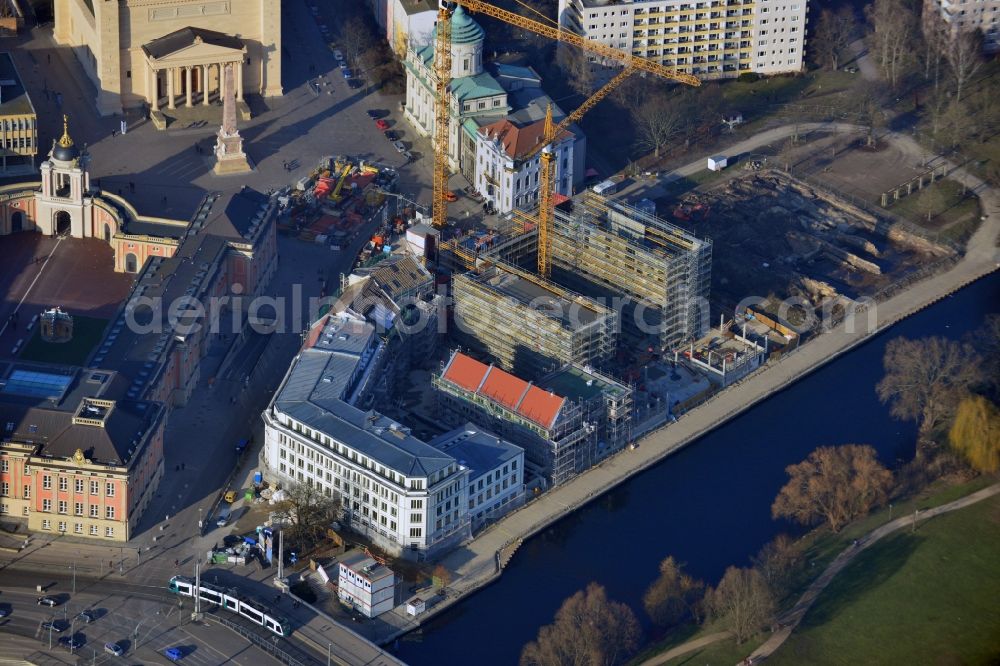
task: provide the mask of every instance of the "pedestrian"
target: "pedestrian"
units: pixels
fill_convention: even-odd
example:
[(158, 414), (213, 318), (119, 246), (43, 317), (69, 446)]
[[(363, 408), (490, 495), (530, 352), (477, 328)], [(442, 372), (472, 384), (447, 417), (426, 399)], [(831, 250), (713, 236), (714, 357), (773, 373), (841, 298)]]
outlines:
[(113, 139), (116, 135), (116, 130), (114, 129), (112, 129), (111, 136)]
[(174, 563), (175, 567), (178, 567), (179, 565), (179, 560), (175, 559)]
[(288, 168), (288, 164), (287, 160), (283, 160), (283, 167), (287, 172)]

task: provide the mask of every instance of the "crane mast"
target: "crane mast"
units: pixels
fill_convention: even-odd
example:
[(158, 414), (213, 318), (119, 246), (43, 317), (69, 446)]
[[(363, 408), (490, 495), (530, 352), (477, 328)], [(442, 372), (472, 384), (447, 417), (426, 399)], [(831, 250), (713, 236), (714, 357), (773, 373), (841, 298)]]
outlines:
[(435, 125), (434, 130), (434, 156), (433, 225), (443, 229), (447, 224), (447, 198), (450, 108), (448, 91), (451, 81), (451, 17), (455, 7), (460, 6), (472, 12), (477, 12), (548, 38), (581, 48), (587, 52), (624, 63), (624, 69), (581, 104), (579, 108), (567, 116), (558, 124), (553, 123), (551, 106), (547, 109), (542, 141), (525, 159), (530, 159), (540, 151), (540, 185), (538, 219), (538, 273), (547, 278), (551, 272), (550, 251), (550, 234), (555, 165), (555, 152), (552, 144), (572, 123), (576, 122), (595, 105), (609, 94), (635, 71), (640, 71), (693, 86), (701, 85), (698, 78), (610, 46), (586, 39), (577, 34), (530, 19), (480, 0), (438, 0), (439, 6), (436, 32), (434, 69), (436, 78)]

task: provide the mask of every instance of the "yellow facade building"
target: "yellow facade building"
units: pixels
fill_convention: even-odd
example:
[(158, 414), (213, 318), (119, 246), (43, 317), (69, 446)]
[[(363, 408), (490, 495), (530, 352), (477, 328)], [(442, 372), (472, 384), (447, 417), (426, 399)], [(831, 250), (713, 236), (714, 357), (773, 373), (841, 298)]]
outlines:
[(239, 63), (236, 74), (237, 98), (242, 100), (244, 91), (270, 97), (281, 96), (281, 0), (55, 0), (55, 39), (61, 45), (71, 47), (86, 72), (98, 89), (96, 104), (101, 115), (119, 113), (124, 109), (146, 105), (152, 110), (209, 103), (221, 99), (223, 66), (227, 63)]

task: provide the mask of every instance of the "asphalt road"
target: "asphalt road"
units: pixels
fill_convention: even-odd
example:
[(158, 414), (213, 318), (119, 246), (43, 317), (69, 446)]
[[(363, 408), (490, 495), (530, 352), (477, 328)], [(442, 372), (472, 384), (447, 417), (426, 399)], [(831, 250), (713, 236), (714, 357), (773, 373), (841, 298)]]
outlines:
[[(37, 652), (66, 662), (74, 659), (68, 648), (59, 644), (59, 638), (74, 636), (85, 643), (73, 652), (79, 660), (94, 663), (122, 663), (139, 659), (145, 664), (170, 664), (162, 651), (169, 647), (179, 647), (184, 653), (184, 663), (200, 666), (228, 663), (251, 666), (281, 663), (231, 630), (212, 623), (193, 623), (189, 621), (190, 605), (178, 606), (179, 599), (162, 588), (108, 581), (94, 582), (77, 578), (75, 594), (71, 577), (2, 572), (0, 576), (0, 607), (11, 613), (0, 622), (0, 634), (4, 635), (0, 656), (8, 658), (24, 658)], [(36, 583), (45, 585), (45, 593), (59, 600), (59, 605), (53, 608), (37, 605)], [(105, 642), (116, 642), (127, 651), (121, 659), (103, 651)], [(83, 609), (89, 611), (96, 617), (90, 624), (76, 618)], [(48, 621), (63, 631), (48, 631), (42, 625)]]

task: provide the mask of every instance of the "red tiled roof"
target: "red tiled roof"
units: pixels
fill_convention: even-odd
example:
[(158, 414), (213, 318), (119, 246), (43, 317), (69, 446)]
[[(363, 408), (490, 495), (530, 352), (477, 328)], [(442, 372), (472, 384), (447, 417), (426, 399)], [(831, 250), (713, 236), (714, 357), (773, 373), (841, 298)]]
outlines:
[(459, 352), (455, 352), (442, 377), (461, 388), (488, 398), (510, 410), (546, 428), (552, 427), (566, 399), (539, 388), (513, 375), (493, 366), (488, 366)]
[[(498, 138), (508, 156), (514, 159), (519, 159), (526, 155), (541, 142), (544, 130), (544, 120), (540, 120), (530, 124), (519, 127), (506, 119), (481, 127), (478, 131), (485, 136)], [(564, 130), (559, 136), (556, 142), (561, 141), (574, 135)]]
[(512, 375), (494, 367), (490, 371), (480, 390), (480, 394), (490, 398), (513, 411), (518, 411), (517, 408), (528, 389), (528, 383)]
[(546, 427), (551, 427), (566, 399), (536, 386), (531, 386), (521, 403), (519, 411), (522, 415)]
[(469, 391), (476, 393), (490, 367), (461, 353), (455, 353), (445, 371), (443, 377), (455, 384)]

